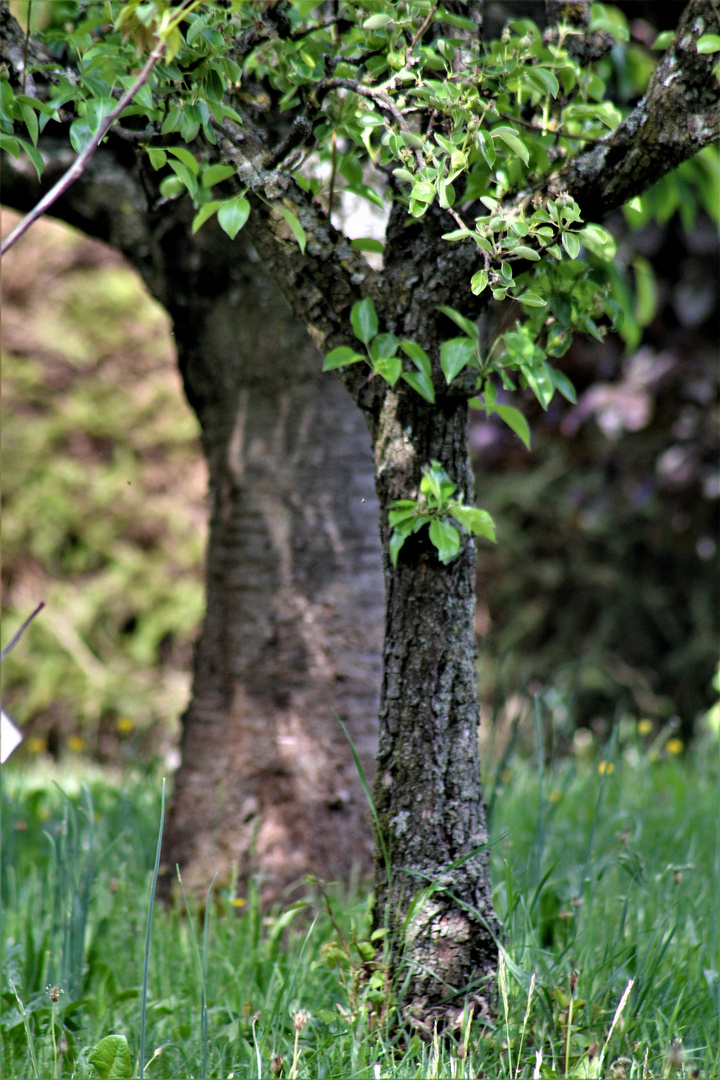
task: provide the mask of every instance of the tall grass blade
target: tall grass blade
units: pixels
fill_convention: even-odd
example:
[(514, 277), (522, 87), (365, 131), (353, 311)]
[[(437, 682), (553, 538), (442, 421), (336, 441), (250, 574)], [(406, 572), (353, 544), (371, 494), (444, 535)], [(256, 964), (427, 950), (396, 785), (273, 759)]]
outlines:
[(346, 726), (341, 719), (336, 717), (348, 741), (358, 773), (372, 816), (386, 871), (388, 887), (389, 889), (391, 878), (391, 865), (389, 855), (372, 795), (360, 760)]
[(140, 1080), (144, 1079), (145, 1055), (146, 1017), (149, 959), (153, 909), (159, 869), (164, 824), (165, 802), (165, 778), (162, 779), (161, 811), (155, 860), (149, 899), (145, 941), (141, 1009), (141, 1022), (139, 1072)]
[(210, 914), (210, 907), (212, 892), (218, 874), (213, 877), (207, 892), (203, 928), (203, 941), (201, 963), (202, 980), (201, 999), (201, 1036), (203, 1052), (201, 1070), (201, 1080), (206, 1080), (208, 1055), (208, 1020), (207, 997), (207, 960), (209, 936)]

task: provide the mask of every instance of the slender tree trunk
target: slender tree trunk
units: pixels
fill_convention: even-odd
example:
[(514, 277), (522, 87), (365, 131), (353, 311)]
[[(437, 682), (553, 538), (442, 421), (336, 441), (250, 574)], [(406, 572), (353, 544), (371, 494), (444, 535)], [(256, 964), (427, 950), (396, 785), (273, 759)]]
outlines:
[[(474, 541), (465, 536), (460, 556), (447, 566), (440, 563), (425, 531), (406, 540), (395, 568), (388, 557), (389, 527), (382, 526), (387, 603), (378, 760), (374, 796), (390, 867), (380, 847), (375, 861), (376, 924), (387, 927), (393, 967), (405, 999), (412, 1003), (409, 1018), (430, 1032), (435, 1018), (451, 1024), (458, 1021), (468, 1000), (477, 1016), (489, 1012), (492, 993), (490, 982), (496, 966), (499, 925), (493, 911), (479, 761), (476, 650), (474, 635)], [(417, 488), (422, 467), (437, 458), (468, 500), (473, 500), (473, 482), (467, 450), (467, 406), (459, 397), (442, 409), (427, 406), (417, 394), (388, 394), (374, 433), (377, 484), (384, 524), (391, 500)]]

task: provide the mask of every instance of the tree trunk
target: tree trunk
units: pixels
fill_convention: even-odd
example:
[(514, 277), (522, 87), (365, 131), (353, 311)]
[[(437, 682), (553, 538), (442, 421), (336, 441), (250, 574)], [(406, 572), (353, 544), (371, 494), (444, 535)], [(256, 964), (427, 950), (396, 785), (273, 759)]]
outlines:
[[(476, 649), (474, 634), (474, 541), (466, 535), (459, 557), (445, 567), (423, 531), (405, 542), (395, 568), (388, 556), (389, 528), (384, 529), (383, 541), (387, 599), (383, 681), (375, 801), (391, 869), (389, 876), (381, 850), (376, 860), (376, 924), (387, 926), (395, 971), (411, 1006), (410, 1018), (430, 1032), (435, 1019), (455, 1024), (468, 1000), (477, 1015), (488, 1013), (492, 996), (490, 982), (496, 966), (499, 926), (492, 907), (486, 828), (479, 769)], [(388, 396), (374, 439), (382, 522), (387, 522), (388, 503), (418, 486), (420, 467), (438, 458), (468, 501), (472, 501), (473, 483), (467, 451), (467, 406), (459, 397), (439, 411), (412, 393)]]
[(234, 282), (178, 337), (178, 353), (188, 392), (200, 419), (210, 475), (211, 520), (207, 565), (207, 612), (196, 652), (192, 701), (183, 719), (182, 754), (165, 842), (166, 874), (179, 862), (186, 886), (205, 888), (216, 872), (225, 880), (237, 872), (244, 888), (251, 874), (260, 873), (264, 898), (271, 899), (309, 873), (347, 881), (354, 870), (367, 875), (373, 862), (368, 807), (348, 742), (338, 721), (344, 721), (368, 777), (374, 775), (383, 598), (368, 429), (338, 381), (321, 374), (321, 358), (257, 263), (238, 260), (235, 246)]

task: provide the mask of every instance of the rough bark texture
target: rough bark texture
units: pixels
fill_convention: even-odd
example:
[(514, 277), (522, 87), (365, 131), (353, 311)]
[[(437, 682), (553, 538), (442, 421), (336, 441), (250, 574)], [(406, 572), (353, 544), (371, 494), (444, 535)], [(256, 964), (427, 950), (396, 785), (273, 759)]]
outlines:
[(373, 855), (368, 809), (351, 752), (337, 718), (343, 719), (368, 775), (374, 774), (382, 619), (382, 591), (369, 440), (362, 418), (337, 381), (322, 376), (320, 356), (256, 261), (233, 266), (233, 287), (219, 297), (190, 344), (191, 330), (186, 329), (179, 353), (203, 423), (204, 441), (210, 469), (211, 513), (207, 571), (207, 612), (196, 654), (192, 702), (183, 720), (182, 765), (177, 778), (165, 859), (190, 867), (191, 884), (205, 887), (216, 871), (227, 876), (235, 863), (242, 882), (259, 871), (267, 899), (310, 872), (347, 881), (354, 869), (366, 875)]

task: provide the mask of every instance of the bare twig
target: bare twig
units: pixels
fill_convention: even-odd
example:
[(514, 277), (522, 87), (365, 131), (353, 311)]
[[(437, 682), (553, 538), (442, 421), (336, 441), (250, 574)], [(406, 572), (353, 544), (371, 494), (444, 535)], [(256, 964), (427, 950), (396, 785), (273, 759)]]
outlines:
[(45, 602), (41, 601), (37, 607), (23, 623), (7, 645), (5, 647), (0, 654), (0, 664), (5, 659), (20, 639), (33, 620), (45, 606)]
[(433, 18), (437, 10), (439, 5), (435, 4), (428, 15), (410, 44), (409, 52), (412, 52), (416, 45), (423, 35)]
[(166, 41), (159, 40), (149, 56), (136, 81), (122, 97), (116, 106), (102, 122), (95, 135), (71, 166), (54, 186), (18, 224), (0, 246), (0, 258), (5, 254), (80, 176), (83, 172), (89, 160), (114, 122), (129, 104), (137, 93), (147, 81), (166, 48)]
[(26, 30), (23, 53), (23, 70), (21, 88), (25, 95), (28, 54), (31, 22), (32, 0), (28, 0)]

